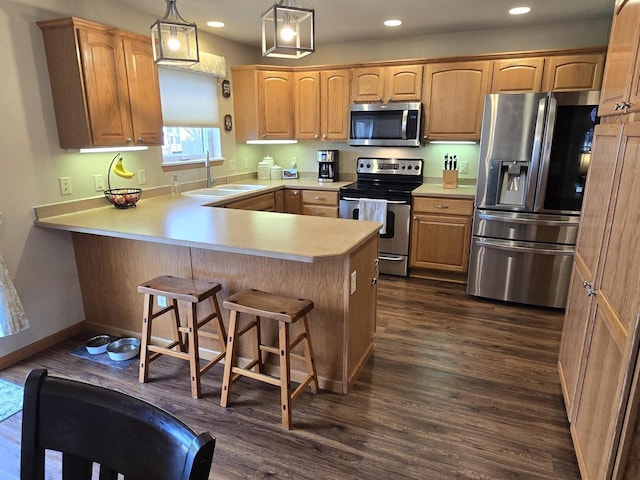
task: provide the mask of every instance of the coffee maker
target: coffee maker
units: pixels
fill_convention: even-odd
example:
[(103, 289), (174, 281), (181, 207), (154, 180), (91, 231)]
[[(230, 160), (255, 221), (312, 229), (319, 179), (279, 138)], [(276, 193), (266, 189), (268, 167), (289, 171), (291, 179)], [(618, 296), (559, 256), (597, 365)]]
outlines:
[(338, 150), (317, 150), (317, 160), (319, 169), (318, 174), (318, 182), (333, 182), (338, 180)]

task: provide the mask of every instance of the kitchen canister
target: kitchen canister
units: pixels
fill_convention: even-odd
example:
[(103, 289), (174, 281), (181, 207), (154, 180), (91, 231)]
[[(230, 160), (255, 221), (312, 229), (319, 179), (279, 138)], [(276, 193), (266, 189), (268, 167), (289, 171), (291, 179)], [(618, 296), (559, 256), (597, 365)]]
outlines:
[(271, 178), (270, 175), (271, 164), (268, 163), (263, 161), (259, 161), (257, 165), (257, 170), (258, 180), (268, 180)]
[(282, 167), (277, 165), (275, 165), (270, 168), (270, 178), (273, 180), (282, 179)]
[(263, 157), (261, 163), (264, 162), (264, 163), (270, 165), (268, 166), (273, 166), (275, 165), (275, 161), (273, 157), (266, 155), (268, 156)]

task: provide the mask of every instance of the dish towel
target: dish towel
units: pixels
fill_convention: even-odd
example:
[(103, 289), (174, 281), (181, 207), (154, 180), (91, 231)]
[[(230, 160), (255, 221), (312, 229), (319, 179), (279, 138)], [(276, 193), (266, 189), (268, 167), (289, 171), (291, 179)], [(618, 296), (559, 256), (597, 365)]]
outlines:
[(381, 235), (386, 233), (387, 204), (387, 200), (379, 199), (373, 199), (359, 198), (359, 207), (358, 220), (365, 220), (379, 222), (383, 224), (383, 225), (379, 232)]

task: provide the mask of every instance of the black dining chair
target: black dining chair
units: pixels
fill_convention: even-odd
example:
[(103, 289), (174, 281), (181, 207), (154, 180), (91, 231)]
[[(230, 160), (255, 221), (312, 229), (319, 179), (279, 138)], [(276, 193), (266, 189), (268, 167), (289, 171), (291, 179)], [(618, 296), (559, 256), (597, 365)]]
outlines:
[(171, 414), (153, 405), (125, 394), (97, 386), (47, 375), (47, 370), (39, 369), (30, 372), (25, 383), (22, 425), (21, 466), (20, 480), (41, 480), (45, 478), (45, 450), (62, 452), (62, 480), (91, 480), (94, 463), (100, 466), (99, 480), (116, 480), (119, 473), (127, 480), (207, 480), (209, 475), (216, 441), (209, 432), (198, 434)]

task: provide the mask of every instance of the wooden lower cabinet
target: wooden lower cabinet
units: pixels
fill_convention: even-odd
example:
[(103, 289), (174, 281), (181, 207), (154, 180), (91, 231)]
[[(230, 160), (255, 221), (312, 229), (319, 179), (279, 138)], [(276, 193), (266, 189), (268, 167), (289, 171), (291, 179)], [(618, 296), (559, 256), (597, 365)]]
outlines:
[(301, 190), (295, 189), (284, 189), (285, 210), (283, 210), (287, 213), (296, 214), (302, 214), (302, 197)]
[(272, 192), (241, 200), (229, 203), (225, 205), (226, 208), (261, 211), (276, 211), (276, 201), (274, 193)]
[(410, 267), (414, 268), (453, 273), (466, 274), (468, 270), (468, 260), (470, 244), (473, 207), (473, 200), (429, 197), (414, 199), (411, 233)]
[(338, 192), (317, 190), (302, 190), (302, 213), (305, 215), (321, 216), (334, 218), (338, 218), (339, 214), (339, 196)]
[[(615, 124), (596, 127), (594, 145), (582, 213), (586, 222), (581, 227), (577, 245), (576, 262), (566, 313), (559, 363), (563, 389), (569, 410), (572, 437), (583, 480), (614, 480), (634, 478), (630, 472), (637, 468), (632, 459), (639, 458), (637, 415), (640, 405), (638, 354), (640, 335), (640, 255), (636, 254), (640, 241), (640, 190), (636, 187), (640, 179), (640, 123)], [(599, 218), (602, 225), (595, 229), (593, 222)]]

